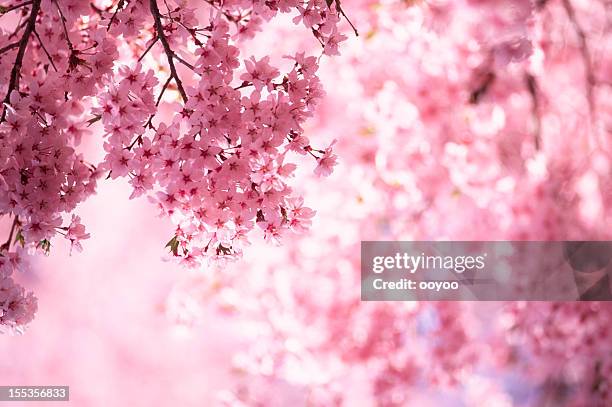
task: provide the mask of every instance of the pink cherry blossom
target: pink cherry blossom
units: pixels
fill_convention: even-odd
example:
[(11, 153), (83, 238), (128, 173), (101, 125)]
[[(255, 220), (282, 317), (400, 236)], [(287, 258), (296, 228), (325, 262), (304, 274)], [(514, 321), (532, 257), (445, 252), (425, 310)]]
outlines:
[(323, 155), (317, 158), (318, 163), (316, 169), (315, 167), (314, 173), (319, 176), (328, 176), (332, 173), (333, 169), (337, 164), (337, 156), (332, 153), (332, 147), (335, 142), (335, 140), (330, 146), (323, 151)]
[[(610, 240), (612, 198), (610, 132), (612, 121), (610, 3), (602, 0), (456, 0), (415, 1), (393, 0), (160, 0), (118, 1), (37, 0), (3, 2), (0, 18), (0, 210), (5, 237), (0, 242), (0, 332), (19, 333), (35, 318), (37, 300), (23, 286), (36, 286), (46, 311), (72, 311), (61, 324), (42, 311), (23, 342), (3, 341), (3, 377), (20, 383), (25, 378), (64, 377), (93, 368), (107, 379), (99, 386), (115, 389), (107, 396), (72, 388), (80, 404), (156, 404), (251, 406), (610, 406), (612, 309), (603, 302), (533, 303), (366, 302), (360, 300), (360, 240)], [(113, 230), (103, 237), (121, 250), (85, 250), (82, 256), (98, 256), (104, 269), (61, 274), (76, 258), (57, 257), (63, 246), (77, 247), (95, 231), (80, 220), (87, 213), (103, 222), (130, 220), (124, 231)], [(93, 210), (83, 203), (101, 186), (122, 188), (123, 197), (160, 213), (163, 236), (157, 237), (146, 219), (142, 230), (134, 230), (131, 217), (113, 195)], [(59, 362), (53, 357), (91, 346), (87, 331), (107, 332), (96, 345), (109, 346), (110, 359), (95, 353)], [(168, 277), (168, 262), (154, 270), (146, 237), (158, 242), (171, 262), (191, 270)], [(59, 297), (72, 292), (105, 299), (108, 309), (92, 318), (83, 305)], [(225, 354), (199, 361), (204, 348), (197, 334), (223, 342)], [(134, 380), (175, 385), (160, 394), (153, 387), (131, 391)], [(44, 353), (14, 353), (11, 346), (33, 342)], [(201, 378), (209, 378), (215, 374), (208, 398), (200, 401)], [(508, 283), (522, 287), (535, 283), (518, 271)], [(158, 357), (153, 370), (142, 349)], [(113, 265), (122, 264), (133, 273), (117, 273)], [(29, 264), (45, 268), (48, 273), (27, 270)], [(51, 254), (51, 258), (29, 258), (34, 253)], [(155, 333), (142, 341), (146, 325)], [(174, 278), (182, 280), (173, 290), (167, 286)], [(167, 368), (174, 381), (157, 373)]]
[(81, 220), (79, 216), (73, 214), (72, 217), (71, 222), (66, 232), (66, 239), (70, 240), (71, 244), (71, 247), (75, 247), (79, 251), (83, 250), (82, 246), (80, 242), (89, 238), (90, 234), (85, 232), (85, 225), (81, 224)]
[[(298, 50), (294, 66), (282, 74), (278, 67), (284, 58), (242, 56), (241, 41), (258, 35), (263, 25), (280, 13), (307, 13), (305, 31), (321, 45), (318, 53), (333, 54), (342, 37), (338, 31), (341, 9), (320, 1), (246, 2), (240, 1), (195, 3), (182, 1), (119, 1), (114, 4), (98, 1), (88, 4), (71, 0), (36, 0), (2, 6), (1, 16), (20, 17), (18, 27), (0, 26), (0, 87), (3, 103), (0, 120), (0, 214), (12, 219), (9, 236), (1, 251), (3, 276), (13, 273), (5, 260), (13, 256), (15, 245), (49, 254), (55, 234), (61, 234), (80, 252), (81, 242), (89, 236), (74, 209), (96, 191), (97, 180), (127, 178), (134, 189), (130, 197), (147, 196), (177, 227), (170, 253), (193, 266), (212, 259), (236, 258), (253, 234), (256, 222), (267, 222), (260, 236), (278, 238), (286, 229), (305, 230), (281, 216), (287, 202), (296, 196), (288, 183), (295, 167), (286, 156), (291, 140), (303, 133), (303, 124), (312, 114), (323, 93), (316, 73), (318, 61)], [(83, 143), (97, 143), (106, 154), (100, 164), (83, 155)], [(314, 148), (304, 143), (300, 152)]]

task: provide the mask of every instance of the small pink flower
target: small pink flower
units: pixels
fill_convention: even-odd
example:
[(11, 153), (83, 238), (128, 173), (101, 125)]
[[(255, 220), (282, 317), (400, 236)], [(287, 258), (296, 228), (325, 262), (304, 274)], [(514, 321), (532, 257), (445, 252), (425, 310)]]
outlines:
[(323, 156), (317, 159), (317, 166), (314, 171), (317, 176), (323, 177), (327, 177), (333, 172), (333, 168), (337, 165), (337, 156), (332, 153), (332, 148), (337, 140), (334, 140), (328, 148), (324, 152)]
[(81, 220), (79, 216), (73, 214), (72, 216), (71, 223), (68, 228), (67, 232), (66, 237), (71, 243), (71, 250), (74, 246), (80, 253), (83, 249), (80, 242), (89, 238), (90, 234), (85, 232), (85, 225), (81, 224)]

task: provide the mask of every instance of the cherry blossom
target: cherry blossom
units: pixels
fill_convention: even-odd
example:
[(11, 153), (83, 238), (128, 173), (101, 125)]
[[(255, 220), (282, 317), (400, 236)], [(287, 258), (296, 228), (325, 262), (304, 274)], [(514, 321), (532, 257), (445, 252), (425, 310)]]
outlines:
[[(75, 210), (77, 205), (95, 193), (99, 180), (127, 178), (134, 189), (131, 198), (146, 196), (177, 225), (169, 252), (195, 265), (225, 256), (235, 258), (254, 233), (256, 223), (267, 225), (259, 235), (275, 239), (287, 230), (303, 231), (308, 222), (290, 221), (285, 215), (289, 201), (296, 198), (288, 182), (295, 167), (287, 154), (294, 138), (302, 137), (304, 121), (312, 116), (323, 93), (316, 73), (319, 60), (300, 54), (285, 73), (275, 66), (284, 60), (242, 54), (238, 43), (253, 36), (278, 13), (309, 14), (303, 24), (320, 48), (312, 54), (337, 54), (337, 44), (346, 38), (337, 29), (344, 10), (320, 0), (198, 2), (174, 1), (95, 1), (90, 4), (71, 0), (37, 0), (11, 3), (1, 8), (0, 49), (0, 87), (3, 99), (0, 129), (0, 214), (11, 219), (10, 235), (1, 250), (0, 257), (11, 256), (16, 246), (49, 254), (55, 234), (63, 235), (78, 252), (89, 235)], [(101, 164), (86, 159), (80, 147), (84, 142), (91, 143), (102, 133), (105, 156)], [(302, 150), (314, 150), (307, 142), (302, 142)], [(33, 306), (23, 306), (23, 312), (35, 310)], [(11, 298), (21, 291), (11, 288)], [(21, 316), (13, 321), (30, 320)]]
[[(21, 24), (0, 30), (0, 88), (5, 96), (0, 127), (0, 211), (6, 220), (8, 239), (0, 251), (0, 329), (19, 333), (36, 312), (36, 300), (18, 285), (31, 252), (50, 252), (57, 233), (78, 249), (89, 233), (80, 220), (77, 205), (96, 192), (97, 183), (124, 180), (132, 187), (131, 197), (152, 203), (172, 225), (173, 231), (162, 243), (172, 258), (191, 270), (162, 307), (171, 319), (225, 339), (222, 328), (198, 325), (198, 318), (208, 311), (239, 325), (245, 344), (232, 350), (231, 383), (219, 393), (219, 404), (227, 406), (286, 406), (517, 405), (602, 406), (610, 405), (610, 307), (602, 303), (527, 303), (363, 302), (360, 298), (359, 242), (365, 240), (610, 240), (612, 189), (610, 178), (610, 6), (608, 1), (357, 0), (197, 1), (96, 1), (40, 0), (16, 4), (2, 16), (16, 16)], [(84, 156), (84, 144), (96, 145), (103, 156), (100, 163)], [(361, 36), (348, 38), (351, 26), (358, 27)]]

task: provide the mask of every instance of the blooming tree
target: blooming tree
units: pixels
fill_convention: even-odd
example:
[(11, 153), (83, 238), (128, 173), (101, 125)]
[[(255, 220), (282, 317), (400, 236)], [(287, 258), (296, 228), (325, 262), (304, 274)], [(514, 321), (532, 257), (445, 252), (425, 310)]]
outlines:
[[(224, 272), (189, 273), (168, 298), (165, 312), (183, 323), (197, 323), (197, 307), (213, 307), (221, 318), (232, 316), (242, 324), (249, 345), (236, 351), (234, 385), (218, 396), (224, 406), (399, 406), (403, 405), (530, 406), (606, 406), (611, 404), (610, 306), (602, 303), (361, 303), (359, 296), (359, 240), (534, 240), (609, 239), (612, 224), (610, 135), (611, 3), (606, 0), (354, 0), (342, 3), (363, 36), (342, 44), (342, 54), (318, 67), (317, 53), (335, 54), (344, 36), (337, 31), (343, 10), (338, 1), (229, 1), (84, 3), (59, 0), (17, 3), (3, 8), (3, 17), (16, 16), (2, 34), (0, 81), (8, 89), (2, 118), (3, 212), (11, 216), (10, 237), (2, 249), (1, 319), (3, 327), (18, 328), (31, 319), (37, 303), (11, 280), (12, 271), (25, 267), (23, 251), (49, 250), (51, 235), (62, 233), (76, 249), (87, 234), (74, 210), (102, 178), (128, 177), (135, 196), (146, 196), (177, 225), (167, 249), (188, 266), (224, 264)], [(311, 225), (311, 233), (286, 240), (282, 249), (259, 245), (243, 252), (247, 261), (226, 267), (223, 262), (241, 255), (247, 233), (258, 226), (267, 241), (279, 241), (282, 235)], [(92, 132), (104, 134), (105, 160), (93, 166), (77, 156), (78, 141)], [(289, 12), (308, 30), (280, 29), (267, 36), (257, 31), (278, 12)], [(317, 176), (333, 174), (324, 184), (306, 175), (290, 188), (286, 180), (315, 159)], [(301, 51), (288, 57), (275, 46), (280, 37)], [(312, 210), (304, 207), (300, 195), (318, 197)], [(317, 74), (324, 83), (336, 84), (324, 98)], [(246, 49), (248, 54), (241, 65), (237, 56)], [(338, 167), (332, 148), (342, 157)]]
[[(37, 300), (12, 280), (12, 274), (22, 266), (25, 252), (49, 252), (56, 235), (63, 235), (74, 248), (81, 250), (81, 241), (90, 237), (75, 210), (78, 204), (94, 193), (99, 179), (127, 177), (134, 190), (131, 197), (146, 195), (177, 227), (166, 247), (189, 266), (199, 265), (206, 260), (238, 257), (256, 224), (267, 240), (277, 240), (288, 231), (298, 232), (308, 227), (313, 214), (287, 183), (297, 166), (291, 163), (291, 152), (311, 156), (316, 162), (316, 173), (327, 176), (336, 162), (331, 148), (315, 149), (303, 133), (303, 122), (311, 116), (324, 91), (317, 76), (318, 58), (299, 51), (288, 57), (282, 72), (269, 57), (241, 59), (236, 41), (255, 36), (263, 23), (279, 13), (294, 13), (294, 23), (303, 25), (320, 44), (324, 55), (338, 54), (338, 44), (346, 38), (336, 27), (344, 13), (339, 1), (308, 0), (256, 1), (129, 1), (32, 0), (1, 5), (0, 52), (0, 89), (4, 93), (0, 122), (0, 214), (12, 219), (6, 242), (0, 247), (0, 327), (17, 330), (33, 318)], [(80, 141), (93, 131), (103, 134), (105, 157), (101, 163), (89, 163), (79, 150)]]

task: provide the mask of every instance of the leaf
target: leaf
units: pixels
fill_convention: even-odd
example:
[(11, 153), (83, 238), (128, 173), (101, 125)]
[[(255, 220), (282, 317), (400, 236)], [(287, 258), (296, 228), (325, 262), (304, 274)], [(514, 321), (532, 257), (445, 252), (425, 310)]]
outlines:
[(179, 242), (177, 236), (174, 236), (166, 245), (165, 247), (168, 247), (173, 254), (174, 256), (178, 256), (178, 252)]
[(25, 239), (20, 229), (16, 235), (15, 238), (14, 243), (20, 243), (23, 248), (25, 245)]
[(48, 255), (50, 252), (51, 247), (51, 243), (49, 240), (45, 239), (43, 239), (37, 244), (37, 248), (41, 248), (46, 255)]
[(220, 243), (216, 250), (216, 254), (219, 255), (222, 253), (224, 254), (222, 255), (230, 255), (232, 247), (231, 246), (228, 248), (224, 246), (221, 244)]

